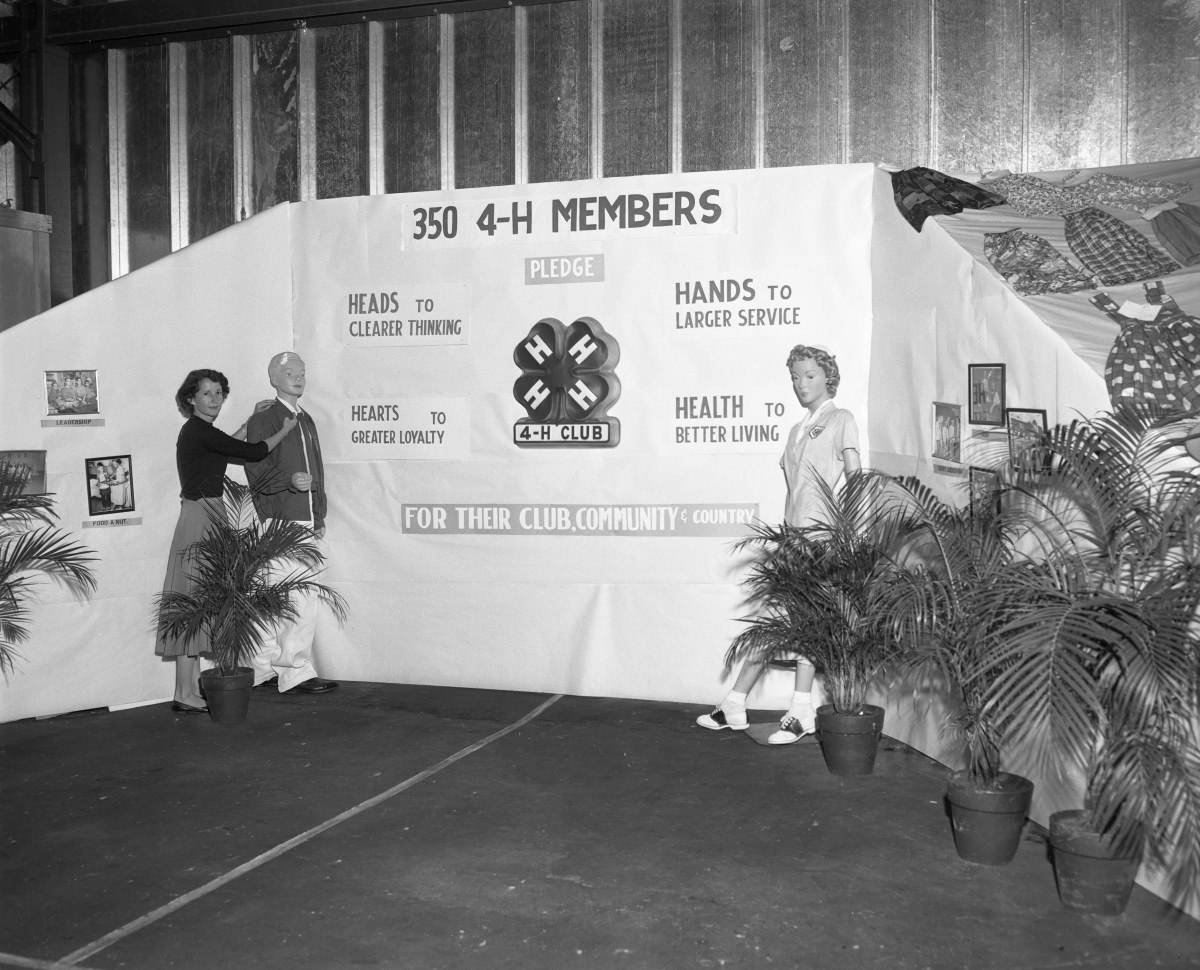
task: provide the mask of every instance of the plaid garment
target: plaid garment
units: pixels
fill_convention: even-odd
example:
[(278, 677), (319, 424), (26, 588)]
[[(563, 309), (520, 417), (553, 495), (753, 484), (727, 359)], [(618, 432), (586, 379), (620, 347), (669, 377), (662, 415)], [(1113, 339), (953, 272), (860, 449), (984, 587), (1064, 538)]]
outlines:
[(1089, 207), (1077, 212), (1069, 213), (1064, 217), (1067, 243), (1078, 260), (1105, 285), (1119, 285), (1170, 273), (1179, 268), (1177, 263), (1155, 248), (1145, 236), (1118, 218), (1093, 207)]
[(1178, 261), (1184, 265), (1193, 265), (1200, 264), (1200, 207), (1186, 203), (1180, 203), (1174, 208), (1160, 212), (1152, 219), (1151, 224), (1159, 243)]
[(926, 218), (932, 215), (955, 214), (962, 212), (965, 208), (982, 209), (1005, 203), (1003, 198), (978, 186), (926, 167), (915, 167), (891, 173), (895, 203), (903, 216), (919, 232)]
[(1070, 292), (1097, 287), (1096, 281), (1064, 256), (1045, 238), (1019, 229), (1013, 229), (1003, 233), (984, 233), (984, 254), (1000, 275), (1023, 295)]
[(1161, 281), (1144, 284), (1147, 302), (1161, 307), (1154, 321), (1139, 320), (1122, 315), (1116, 303), (1105, 293), (1098, 294), (1089, 300), (1122, 327), (1106, 360), (1105, 377), (1114, 411), (1128, 405), (1152, 405), (1164, 412), (1188, 413), (1200, 408), (1200, 318), (1185, 314), (1173, 298), (1166, 294)]

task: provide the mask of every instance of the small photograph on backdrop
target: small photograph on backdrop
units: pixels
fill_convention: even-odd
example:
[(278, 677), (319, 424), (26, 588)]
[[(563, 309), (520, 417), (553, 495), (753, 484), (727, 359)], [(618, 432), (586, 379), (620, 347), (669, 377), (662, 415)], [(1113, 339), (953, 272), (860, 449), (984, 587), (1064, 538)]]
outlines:
[(1001, 476), (997, 470), (978, 466), (970, 466), (968, 479), (970, 503), (969, 510), (972, 517), (977, 517), (986, 512), (989, 504), (995, 512), (1000, 512), (1000, 496)]
[(1030, 472), (1044, 469), (1048, 456), (1042, 447), (1046, 440), (1048, 432), (1047, 413), (1045, 409), (1031, 409), (1009, 408), (1005, 410), (1011, 463), (1014, 470)]
[(56, 370), (45, 372), (45, 386), (47, 415), (52, 416), (91, 414), (99, 414), (97, 372), (93, 370)]
[(9, 496), (24, 494), (46, 494), (46, 450), (6, 450), (0, 452), (0, 495)]
[(133, 477), (131, 456), (125, 455), (85, 459), (89, 514), (93, 516), (108, 515), (135, 511)]
[(961, 442), (962, 424), (961, 415), (962, 409), (961, 405), (933, 401), (932, 458), (943, 461), (957, 463), (961, 461)]
[(999, 427), (1005, 427), (1005, 365), (997, 363), (968, 365), (968, 382), (969, 392), (968, 423), (974, 425), (985, 425)]

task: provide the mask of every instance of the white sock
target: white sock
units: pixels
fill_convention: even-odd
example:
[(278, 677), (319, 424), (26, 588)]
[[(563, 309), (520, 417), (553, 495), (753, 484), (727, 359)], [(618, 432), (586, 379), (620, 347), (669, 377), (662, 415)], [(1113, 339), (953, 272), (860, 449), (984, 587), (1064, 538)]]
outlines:
[(720, 706), (728, 713), (733, 712), (744, 712), (749, 692), (730, 691)]
[(812, 727), (815, 722), (815, 711), (813, 706), (811, 692), (797, 692), (793, 693), (791, 704), (788, 710), (788, 716), (795, 717), (806, 728)]

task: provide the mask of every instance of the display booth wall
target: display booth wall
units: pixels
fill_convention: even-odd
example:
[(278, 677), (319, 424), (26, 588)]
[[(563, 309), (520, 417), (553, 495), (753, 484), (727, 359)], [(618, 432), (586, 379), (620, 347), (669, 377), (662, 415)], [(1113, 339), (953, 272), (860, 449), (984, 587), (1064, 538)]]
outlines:
[[(876, 169), (862, 165), (584, 182), (344, 199), (278, 207), (0, 334), (5, 365), (3, 431), (6, 448), (46, 449), (47, 478), (65, 525), (98, 550), (100, 586), (87, 604), (46, 588), (20, 668), (0, 689), (5, 719), (159, 700), (171, 695), (171, 668), (153, 656), (150, 612), (179, 506), (172, 442), (181, 424), (172, 395), (188, 369), (213, 366), (230, 376), (233, 392), (217, 424), (235, 429), (270, 388), (265, 365), (273, 352), (293, 348), (306, 359), (309, 383), (303, 400), (321, 431), (330, 497), (328, 578), (348, 599), (351, 618), (340, 628), (328, 618), (318, 631), (318, 668), (329, 677), (698, 701), (722, 690), (721, 657), (744, 612), (733, 545), (753, 520), (779, 521), (784, 489), (778, 460), (789, 427), (800, 416), (785, 370), (788, 351), (799, 342), (826, 345), (838, 355), (844, 377), (837, 401), (859, 415), (867, 450), (872, 300), (871, 247)], [(536, 354), (518, 367), (519, 347), (554, 341), (552, 319), (566, 339), (572, 324), (597, 351), (572, 364), (586, 380), (597, 359), (608, 444), (546, 445), (513, 388), (537, 379)], [(128, 515), (89, 516), (85, 461), (112, 454), (131, 456), (136, 509)], [(46, 415), (45, 371), (96, 370), (100, 412), (92, 419)], [(548, 355), (544, 367), (568, 366)]]
[[(284, 208), (268, 212), (0, 333), (0, 451), (45, 451), (45, 489), (53, 494), (60, 525), (96, 552), (97, 590), (83, 602), (59, 586), (39, 583), (30, 626), (15, 672), (0, 680), (0, 720), (143, 703), (171, 696), (174, 671), (153, 655), (152, 600), (162, 586), (167, 551), (180, 508), (173, 446), (182, 421), (173, 396), (190, 368), (219, 367), (230, 379), (232, 395), (222, 419), (245, 413), (268, 391), (262, 364), (278, 348), (291, 346), (291, 255), (287, 237), (290, 213)], [(129, 455), (134, 511), (128, 514), (91, 515), (87, 475), (88, 459)], [(95, 371), (97, 413), (49, 414), (46, 375)]]
[[(820, 345), (836, 353), (843, 377), (836, 402), (857, 414), (866, 465), (921, 476), (946, 495), (964, 491), (968, 465), (996, 462), (1005, 447), (994, 435), (970, 436), (965, 417), (968, 363), (1006, 362), (1009, 405), (1046, 409), (1051, 423), (1107, 407), (1103, 379), (997, 278), (933, 223), (919, 234), (897, 213), (888, 174), (869, 164), (662, 176), (353, 198), (279, 206), (1, 333), (0, 448), (45, 452), (45, 488), (55, 494), (62, 524), (96, 551), (98, 588), (85, 602), (54, 586), (42, 586), (23, 660), (0, 686), (0, 721), (170, 699), (174, 670), (154, 656), (151, 612), (179, 507), (173, 443), (182, 422), (172, 396), (188, 370), (210, 366), (228, 375), (232, 392), (217, 425), (232, 431), (271, 390), (265, 364), (280, 350), (295, 350), (306, 360), (308, 386), (302, 401), (320, 428), (330, 502), (326, 580), (346, 597), (350, 618), (340, 627), (326, 614), (318, 627), (317, 669), (333, 678), (713, 703), (728, 687), (722, 656), (746, 611), (736, 544), (754, 521), (779, 522), (785, 493), (778, 458), (799, 411), (785, 362), (794, 344)], [(938, 713), (880, 697), (888, 707), (887, 732), (954, 768), (962, 756), (940, 731)], [(89, 459), (124, 457), (133, 473), (132, 509), (93, 514), (86, 477)], [(94, 413), (58, 414), (47, 402), (49, 372), (94, 373), (98, 396)], [(934, 402), (964, 407), (958, 461), (933, 457)], [(792, 678), (781, 670), (761, 681), (751, 706), (785, 708)], [(1040, 786), (1035, 818), (1073, 799), (1066, 790)]]
[[(1041, 321), (942, 232), (914, 232), (895, 209), (887, 172), (856, 164), (353, 198), (279, 206), (2, 333), (4, 447), (46, 450), (47, 481), (65, 525), (97, 550), (99, 588), (86, 604), (51, 586), (42, 591), (24, 661), (0, 689), (4, 719), (169, 698), (172, 669), (154, 657), (151, 611), (179, 504), (172, 443), (181, 423), (172, 395), (188, 369), (211, 366), (229, 375), (233, 391), (217, 424), (232, 431), (270, 389), (265, 361), (282, 348), (304, 356), (310, 384), (303, 400), (321, 427), (330, 501), (328, 578), (350, 601), (350, 618), (341, 628), (326, 616), (317, 636), (319, 669), (330, 677), (709, 702), (723, 691), (722, 654), (745, 613), (735, 544), (754, 520), (779, 521), (784, 489), (777, 458), (800, 410), (787, 383), (786, 354), (797, 343), (822, 345), (837, 354), (843, 377), (836, 402), (858, 415), (867, 465), (925, 477), (947, 494), (962, 488), (967, 463), (994, 460), (995, 441), (965, 442), (958, 464), (931, 459), (932, 402), (963, 402), (969, 361), (1007, 360), (1010, 401), (1049, 409), (1052, 420), (1104, 406), (1103, 383)], [(574, 367), (603, 400), (593, 412), (609, 442), (551, 444), (520, 398), (556, 363), (549, 343), (572, 337), (572, 325), (595, 350)], [(129, 456), (135, 509), (118, 514), (89, 515), (86, 462), (101, 456)], [(46, 372), (94, 371), (99, 393), (96, 415), (48, 414)], [(791, 679), (782, 671), (763, 680), (754, 703), (785, 705)], [(923, 748), (952, 763), (957, 755), (935, 734), (922, 738)]]
[[(962, 497), (971, 467), (988, 468), (1006, 460), (1008, 444), (1005, 430), (967, 424), (968, 366), (973, 363), (1004, 363), (1006, 368), (1006, 406), (1045, 410), (1050, 427), (1110, 408), (1101, 372), (1074, 353), (1060, 334), (1032, 309), (1002, 280), (930, 218), (918, 234), (899, 214), (892, 202), (891, 184), (877, 181), (878, 199), (873, 250), (872, 277), (875, 290), (870, 398), (873, 466), (889, 473), (917, 475), (947, 498)], [(966, 765), (960, 748), (943, 733), (948, 711), (936, 695), (914, 694), (909, 684), (874, 697), (885, 708), (885, 730), (955, 769)], [(1020, 751), (1006, 753), (1008, 769), (1038, 778), (1030, 815), (1044, 822), (1057, 808), (1075, 807), (1082, 780), (1044, 778), (1022, 762)], [(933, 403), (961, 404), (964, 417), (959, 463), (932, 458)]]

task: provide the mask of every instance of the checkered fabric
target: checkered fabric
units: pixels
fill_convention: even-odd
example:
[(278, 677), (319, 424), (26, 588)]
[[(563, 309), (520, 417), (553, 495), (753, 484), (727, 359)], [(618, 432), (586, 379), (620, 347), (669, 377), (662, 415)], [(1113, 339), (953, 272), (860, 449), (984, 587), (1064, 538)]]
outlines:
[(1166, 294), (1161, 281), (1145, 284), (1147, 302), (1161, 307), (1155, 321), (1142, 321), (1122, 315), (1116, 303), (1104, 292), (1089, 300), (1122, 327), (1106, 360), (1105, 377), (1114, 411), (1128, 405), (1153, 406), (1164, 412), (1187, 413), (1200, 409), (1200, 318), (1185, 314), (1173, 298)]
[(1168, 274), (1178, 269), (1178, 264), (1153, 246), (1145, 236), (1118, 218), (1093, 207), (1064, 215), (1066, 238), (1071, 251), (1087, 270), (1094, 274), (1103, 285), (1114, 286)]

